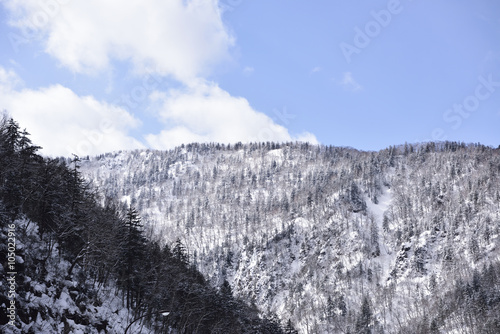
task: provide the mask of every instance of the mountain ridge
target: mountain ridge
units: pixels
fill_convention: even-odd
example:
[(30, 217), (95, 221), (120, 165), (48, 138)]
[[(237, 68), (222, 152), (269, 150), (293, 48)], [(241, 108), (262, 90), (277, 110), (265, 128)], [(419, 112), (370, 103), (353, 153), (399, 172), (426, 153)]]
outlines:
[(284, 332), (283, 325), (258, 313), (257, 309), (234, 298), (228, 283), (219, 288), (211, 287), (201, 273), (188, 262), (184, 245), (179, 241), (171, 248), (146, 238), (140, 214), (131, 206), (120, 209), (113, 198), (100, 196), (82, 177), (78, 157), (68, 161), (45, 158), (37, 154), (38, 147), (32, 144), (26, 131), (21, 131), (15, 120), (4, 117), (0, 119), (0, 191), (0, 274), (3, 279), (0, 283), (0, 332), (7, 334), (30, 333), (194, 333), (226, 333), (231, 332), (273, 334)]
[[(289, 318), (302, 333), (324, 333), (369, 330), (373, 332), (399, 332), (418, 326), (425, 332), (451, 329), (466, 315), (435, 316), (422, 311), (424, 305), (434, 305), (438, 315), (440, 296), (432, 297), (428, 286), (439, 287), (444, 294), (457, 290), (458, 285), (498, 265), (500, 150), (477, 144), (443, 142), (393, 146), (377, 152), (360, 151), (356, 149), (294, 143), (272, 143), (224, 145), (218, 144), (190, 144), (168, 151), (145, 150), (102, 155), (82, 162), (82, 172), (104, 192), (136, 206), (150, 224), (149, 235), (168, 244), (180, 238), (189, 250), (190, 260), (217, 287), (227, 280), (236, 296), (255, 304), (265, 313), (276, 313), (285, 323)], [(470, 323), (471, 331), (480, 323)], [(496, 328), (495, 322), (488, 321), (489, 326)], [(399, 300), (409, 305), (404, 309)]]

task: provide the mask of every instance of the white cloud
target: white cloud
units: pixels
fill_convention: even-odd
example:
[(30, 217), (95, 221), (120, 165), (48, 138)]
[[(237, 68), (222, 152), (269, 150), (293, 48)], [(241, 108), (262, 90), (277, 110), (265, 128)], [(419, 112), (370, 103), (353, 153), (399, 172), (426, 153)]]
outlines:
[(313, 144), (319, 144), (319, 142), (315, 136), (315, 135), (309, 132), (303, 132), (294, 138), (295, 141), (302, 142), (307, 142)]
[(345, 72), (342, 80), (340, 83), (344, 88), (350, 91), (354, 92), (362, 90), (363, 87), (354, 79), (351, 72)]
[(0, 67), (0, 93), (4, 91), (10, 91), (10, 90), (22, 85), (23, 83), (20, 77), (15, 72), (11, 70), (7, 70), (2, 67)]
[(81, 156), (98, 154), (123, 149), (143, 148), (141, 143), (127, 134), (130, 129), (138, 126), (140, 122), (122, 108), (103, 102), (98, 101), (90, 96), (79, 96), (69, 89), (60, 85), (55, 85), (37, 90), (14, 88), (12, 81), (16, 82), (17, 75), (0, 67), (0, 109), (5, 109), (22, 127), (27, 129), (34, 144), (44, 147), (42, 153), (51, 156), (69, 156), (74, 153)]
[(310, 74), (318, 73), (318, 72), (322, 71), (322, 68), (318, 66), (316, 67), (314, 67), (310, 72)]
[[(147, 0), (139, 1), (99, 0), (73, 1), (3, 0), (4, 5), (10, 10), (10, 23), (24, 31), (28, 31), (43, 43), (46, 52), (55, 58), (64, 66), (77, 73), (102, 75), (111, 72), (115, 61), (130, 62), (137, 74), (146, 75), (170, 76), (183, 84), (184, 88), (152, 93), (150, 110), (155, 110), (166, 128), (159, 133), (144, 135), (146, 141), (154, 148), (170, 148), (183, 143), (193, 142), (282, 141), (303, 140), (318, 143), (313, 134), (305, 133), (295, 137), (265, 114), (254, 110), (246, 99), (232, 96), (217, 86), (202, 79), (219, 64), (231, 59), (230, 52), (235, 40), (223, 24), (218, 0)], [(125, 110), (115, 105), (99, 101), (89, 96), (78, 96), (68, 88), (58, 85), (36, 90), (14, 89), (15, 84), (4, 84), (2, 89), (9, 92), (0, 96), (3, 105), (21, 124), (32, 132), (34, 142), (45, 147), (44, 153), (53, 155), (94, 154), (120, 149), (131, 149), (142, 146), (127, 133), (140, 122)], [(103, 129), (102, 120), (113, 123), (112, 129)], [(248, 76), (255, 70), (247, 66), (243, 71)], [(8, 81), (14, 82), (12, 75), (4, 71)], [(112, 82), (108, 90), (113, 90)]]
[(318, 143), (314, 135), (307, 133), (295, 137), (290, 135), (286, 128), (274, 122), (270, 117), (253, 109), (247, 100), (241, 97), (234, 97), (215, 84), (200, 80), (181, 90), (172, 90), (167, 93), (156, 92), (151, 95), (152, 102), (159, 106), (158, 116), (166, 124), (173, 125), (157, 134), (146, 135), (146, 140), (155, 149), (168, 149), (184, 143), (197, 142), (220, 142), (225, 143), (275, 141), (279, 142), (300, 140)]
[(120, 0), (50, 1), (46, 2), (35, 0), (6, 0), (5, 5), (10, 11), (12, 17), (11, 24), (18, 27), (23, 31), (36, 31), (42, 36), (46, 52), (58, 59), (63, 65), (76, 72), (83, 73), (100, 71), (108, 68), (111, 59), (130, 60), (139, 72), (154, 70), (163, 75), (170, 75), (183, 83), (208, 73), (212, 67), (229, 58), (229, 50), (235, 41), (223, 24), (217, 0), (159, 0), (125, 1)]
[(245, 75), (249, 75), (254, 74), (252, 73), (256, 70), (252, 67), (248, 66), (243, 69), (243, 72)]

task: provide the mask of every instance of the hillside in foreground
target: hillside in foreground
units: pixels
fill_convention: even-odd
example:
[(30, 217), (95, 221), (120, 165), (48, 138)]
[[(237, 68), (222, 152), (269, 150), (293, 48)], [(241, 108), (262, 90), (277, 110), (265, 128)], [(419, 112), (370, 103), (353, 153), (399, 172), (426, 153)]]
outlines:
[(147, 224), (132, 206), (121, 209), (112, 198), (101, 197), (81, 176), (78, 158), (67, 164), (63, 159), (47, 159), (37, 154), (38, 147), (32, 144), (26, 132), (20, 130), (18, 124), (11, 119), (3, 118), (0, 122), (0, 260), (0, 332), (5, 334), (18, 333), (48, 334), (73, 333), (115, 333), (254, 333), (271, 334), (284, 332), (280, 323), (265, 317), (252, 307), (234, 298), (228, 284), (220, 288), (213, 288), (195, 267), (189, 264), (184, 246), (180, 241), (171, 246), (158, 244), (145, 237), (143, 224)]

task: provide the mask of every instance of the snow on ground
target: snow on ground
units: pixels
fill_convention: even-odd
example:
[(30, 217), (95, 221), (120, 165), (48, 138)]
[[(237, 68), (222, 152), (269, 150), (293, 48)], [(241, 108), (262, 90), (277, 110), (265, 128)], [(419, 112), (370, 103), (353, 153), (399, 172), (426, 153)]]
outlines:
[(385, 213), (389, 208), (392, 202), (393, 198), (392, 190), (390, 188), (384, 187), (380, 196), (378, 196), (378, 203), (376, 204), (372, 202), (369, 198), (366, 198), (367, 209), (369, 213), (373, 214), (373, 215), (377, 222), (379, 238), (380, 256), (376, 259), (379, 263), (382, 269), (382, 276), (384, 280), (388, 277), (391, 270), (391, 267), (396, 257), (396, 253), (392, 253), (388, 251), (391, 247), (385, 244), (385, 241), (383, 227), (383, 218)]
[(384, 214), (387, 210), (391, 204), (393, 199), (392, 190), (389, 188), (384, 187), (381, 195), (377, 197), (378, 199), (378, 204), (373, 203), (370, 199), (366, 199), (367, 207), (368, 211), (374, 215), (380, 227), (382, 227), (383, 217)]

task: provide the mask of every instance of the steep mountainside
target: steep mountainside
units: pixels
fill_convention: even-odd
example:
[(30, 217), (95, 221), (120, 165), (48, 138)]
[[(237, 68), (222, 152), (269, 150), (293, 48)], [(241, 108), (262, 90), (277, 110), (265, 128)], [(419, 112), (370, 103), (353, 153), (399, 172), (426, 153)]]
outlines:
[(179, 240), (172, 248), (154, 242), (144, 237), (144, 229), (137, 211), (132, 206), (120, 211), (112, 199), (100, 200), (93, 188), (81, 178), (77, 158), (67, 165), (63, 159), (45, 159), (36, 153), (38, 149), (12, 119), (0, 118), (0, 333), (11, 334), (27, 333), (60, 334), (107, 333), (114, 334), (137, 333), (222, 333), (281, 334), (283, 330), (277, 321), (262, 316), (257, 310), (234, 298), (227, 282), (220, 288), (211, 287), (201, 273), (188, 263), (185, 248)]
[(187, 248), (190, 262), (209, 278), (214, 286), (230, 285), (234, 295), (254, 304), (264, 313), (276, 313), (284, 324), (289, 322), (302, 333), (500, 333), (500, 149), (446, 142), (393, 147), (377, 152), (363, 152), (348, 148), (272, 143), (242, 145), (194, 144), (167, 151), (140, 151), (112, 153), (84, 160), (81, 172), (107, 196), (120, 199), (124, 206), (135, 206), (147, 223), (149, 237), (170, 245), (179, 238)]

